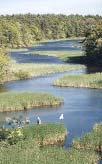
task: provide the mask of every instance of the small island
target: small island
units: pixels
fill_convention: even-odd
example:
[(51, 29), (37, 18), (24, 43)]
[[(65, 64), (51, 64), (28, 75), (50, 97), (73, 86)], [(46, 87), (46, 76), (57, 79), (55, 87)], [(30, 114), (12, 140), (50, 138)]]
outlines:
[(21, 93), (13, 92), (10, 92), (6, 93), (1, 93), (0, 96), (0, 112), (17, 111), (26, 110), (34, 108), (47, 107), (55, 107), (61, 105), (63, 102), (63, 100), (59, 98), (55, 98), (57, 97), (50, 95), (52, 94), (42, 93)]
[(64, 77), (59, 79), (54, 82), (54, 85), (60, 87), (70, 87), (83, 88), (87, 88), (102, 89), (102, 73), (94, 73), (96, 74), (92, 74), (76, 75), (72, 75), (64, 76)]

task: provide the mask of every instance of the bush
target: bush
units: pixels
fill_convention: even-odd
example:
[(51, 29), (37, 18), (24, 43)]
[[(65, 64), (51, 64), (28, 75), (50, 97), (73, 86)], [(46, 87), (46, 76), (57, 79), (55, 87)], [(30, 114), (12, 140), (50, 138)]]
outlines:
[(17, 129), (10, 131), (10, 132), (7, 138), (8, 142), (8, 143), (12, 145), (13, 144), (15, 144), (21, 140), (25, 139), (24, 138), (23, 132), (21, 128), (17, 128)]

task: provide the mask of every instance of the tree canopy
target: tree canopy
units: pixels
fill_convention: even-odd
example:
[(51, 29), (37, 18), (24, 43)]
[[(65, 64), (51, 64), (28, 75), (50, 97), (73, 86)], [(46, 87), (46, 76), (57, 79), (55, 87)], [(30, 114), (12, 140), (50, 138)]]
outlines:
[(98, 65), (102, 64), (102, 21), (99, 22), (95, 25), (90, 27), (90, 28), (87, 29), (85, 34), (86, 38), (84, 43), (85, 49), (85, 54), (87, 58), (87, 62), (90, 64), (93, 64)]
[(56, 15), (52, 14), (40, 15), (26, 14), (24, 15), (21, 14), (17, 15), (8, 16), (10, 15), (3, 16), (0, 16), (0, 45), (3, 45), (7, 47), (23, 47), (31, 45), (36, 41), (53, 39), (57, 39), (73, 37), (84, 37), (86, 28), (91, 26), (92, 25), (96, 25), (101, 19), (102, 21), (102, 17), (98, 16), (92, 16), (72, 15), (68, 15), (70, 16), (62, 15)]

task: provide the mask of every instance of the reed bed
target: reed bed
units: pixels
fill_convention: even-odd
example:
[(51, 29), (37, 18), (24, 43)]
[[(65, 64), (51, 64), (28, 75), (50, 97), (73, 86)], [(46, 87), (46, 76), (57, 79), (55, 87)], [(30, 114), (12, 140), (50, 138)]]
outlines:
[(56, 81), (54, 83), (55, 86), (64, 87), (80, 87), (87, 88), (102, 89), (102, 73), (94, 73), (96, 74), (92, 74), (78, 75), (72, 75), (64, 76), (63, 78), (59, 79)]
[(30, 109), (34, 108), (43, 107), (49, 107), (61, 105), (61, 104), (63, 101), (62, 99), (58, 98), (55, 97), (50, 94), (44, 93), (21, 93), (9, 92), (7, 93), (1, 93), (0, 96), (0, 112), (14, 111), (18, 111)]
[[(48, 75), (55, 73), (59, 73), (67, 71), (70, 71), (77, 70), (85, 68), (84, 66), (80, 65), (74, 65), (58, 64), (27, 64), (29, 63), (25, 64), (21, 64), (13, 63), (11, 67), (11, 71), (15, 80), (19, 79), (36, 77)], [(25, 76), (22, 75), (24, 74)]]
[(102, 123), (98, 124), (95, 124), (93, 128), (92, 132), (89, 133), (82, 137), (81, 139), (77, 139), (73, 141), (73, 144), (74, 148), (78, 149), (91, 150), (98, 151), (96, 152), (102, 153)]

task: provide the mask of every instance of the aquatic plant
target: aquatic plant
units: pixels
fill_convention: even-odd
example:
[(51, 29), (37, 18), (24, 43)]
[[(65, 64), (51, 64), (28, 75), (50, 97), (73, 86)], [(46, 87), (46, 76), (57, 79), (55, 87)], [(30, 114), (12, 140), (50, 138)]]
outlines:
[(25, 80), (25, 77), (29, 78), (33, 77), (37, 77), (46, 75), (46, 76), (51, 74), (53, 73), (57, 73), (69, 71), (78, 70), (85, 68), (84, 66), (80, 65), (74, 65), (58, 64), (30, 64), (32, 63), (28, 64), (29, 63), (25, 64), (18, 64), (14, 62), (13, 63), (11, 66), (11, 70), (12, 74), (11, 81), (12, 79), (15, 80), (23, 79), (23, 76)]
[(17, 111), (30, 109), (35, 108), (42, 107), (46, 107), (50, 106), (49, 107), (61, 105), (61, 104), (63, 101), (63, 100), (59, 98), (55, 98), (57, 97), (50, 95), (52, 94), (42, 93), (21, 93), (9, 92), (7, 93), (1, 93), (0, 96), (0, 112), (13, 111)]
[(54, 83), (55, 86), (64, 87), (76, 87), (91, 88), (98, 88), (102, 89), (102, 73), (96, 73), (94, 74), (77, 75), (72, 75), (64, 76), (63, 78), (59, 79), (56, 81)]

